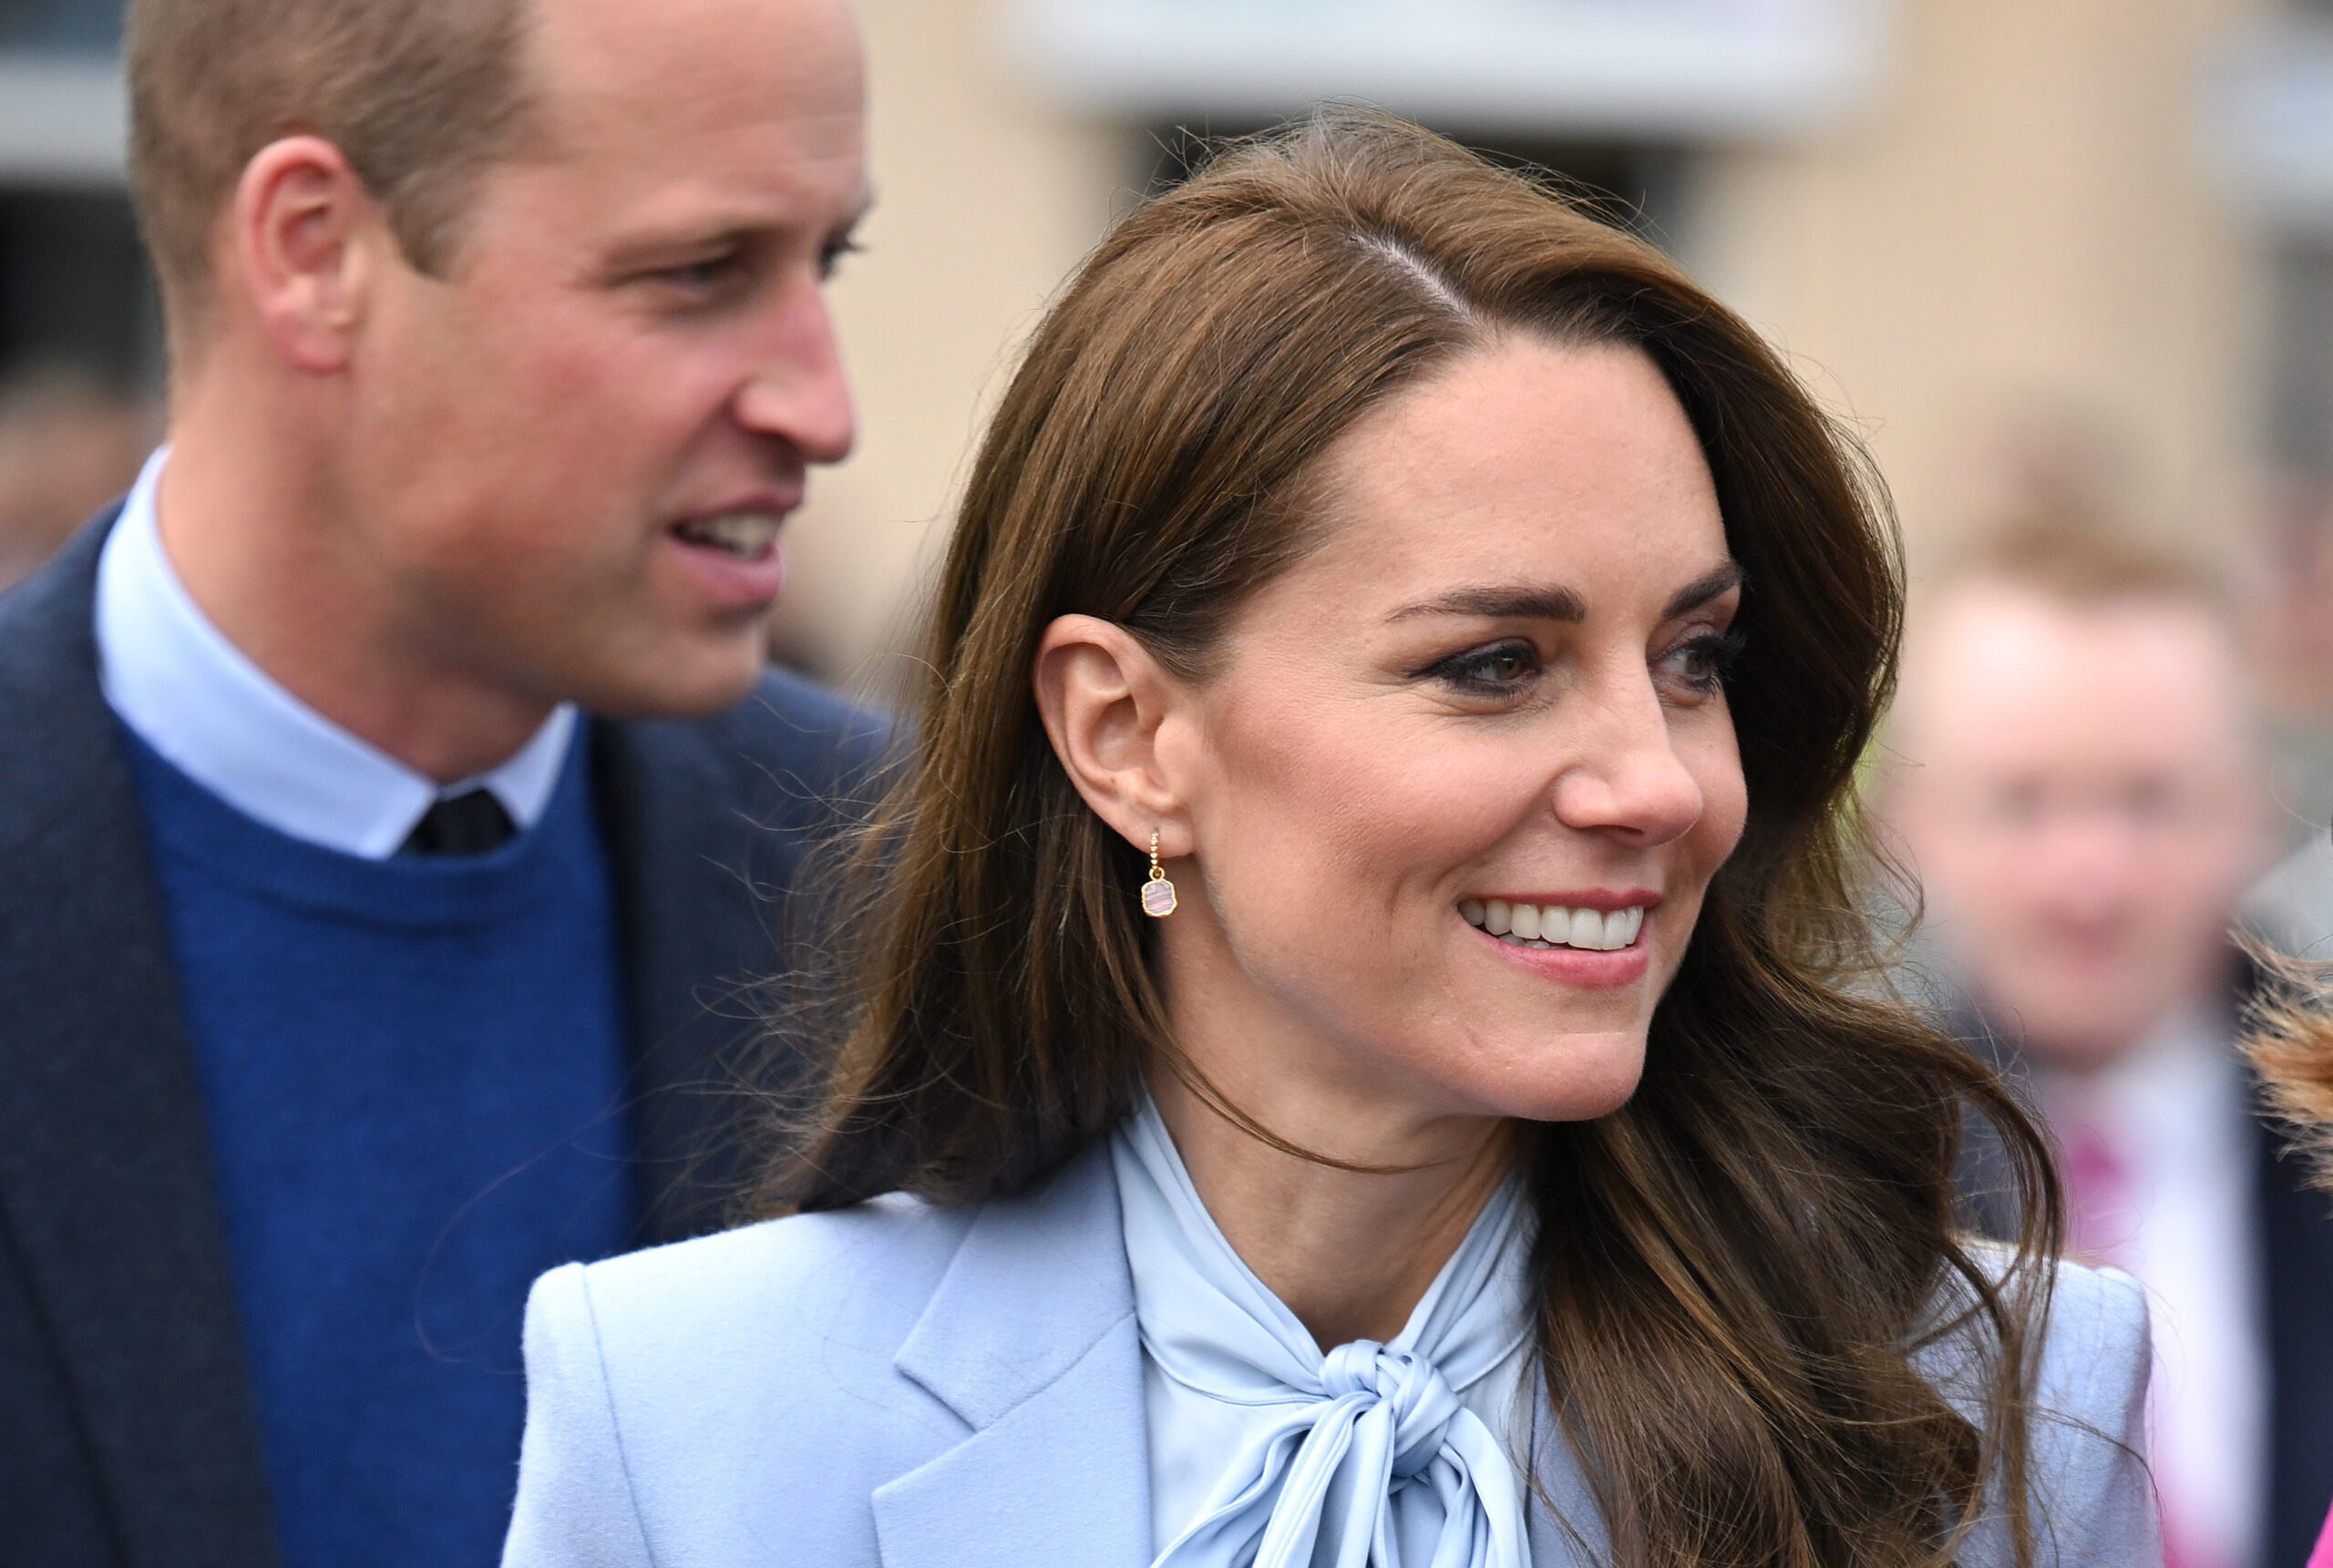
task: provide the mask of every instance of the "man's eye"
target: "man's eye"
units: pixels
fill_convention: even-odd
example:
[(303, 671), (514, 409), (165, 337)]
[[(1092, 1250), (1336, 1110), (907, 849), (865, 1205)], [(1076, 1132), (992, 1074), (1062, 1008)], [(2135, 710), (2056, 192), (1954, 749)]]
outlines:
[(717, 288), (734, 274), (739, 261), (734, 254), (725, 254), (664, 270), (656, 275), (662, 280), (683, 288), (699, 292), (708, 292)]
[(818, 275), (821, 282), (831, 280), (839, 267), (843, 257), (862, 253), (864, 249), (855, 239), (847, 236), (831, 241), (821, 250), (818, 260)]

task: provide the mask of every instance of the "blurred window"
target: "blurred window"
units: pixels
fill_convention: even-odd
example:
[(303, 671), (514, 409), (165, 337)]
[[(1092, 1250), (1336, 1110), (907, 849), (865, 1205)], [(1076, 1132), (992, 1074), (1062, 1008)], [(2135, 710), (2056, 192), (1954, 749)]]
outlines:
[(1877, 79), (1892, 0), (1015, 0), (1005, 11), (1012, 49), (1030, 74), (1071, 105), (1123, 120), (1157, 122), (1201, 113), (1273, 121), (1321, 97), (1356, 97), (1428, 124), (1465, 124), (1523, 137), (1709, 138), (1794, 130), (1832, 120), (1865, 97)]
[(124, 0), (0, 0), (0, 50), (28, 49), (110, 53), (118, 46)]
[[(1510, 168), (1554, 174), (1565, 188), (1607, 220), (1675, 254), (1689, 233), (1693, 214), (1691, 183), (1696, 166), (1690, 148), (1680, 144), (1607, 139), (1541, 139), (1470, 135), (1463, 126), (1436, 125), (1433, 127)], [(1210, 142), (1267, 129), (1270, 121), (1200, 120), (1146, 132), (1151, 154), (1146, 188), (1153, 193), (1174, 186), (1193, 173)]]
[(146, 449), (158, 438), (162, 351), (159, 308), (124, 185), (122, 107), (117, 59), (124, 0), (0, 0), (0, 588), (33, 570), (91, 512), (127, 488)]
[(150, 390), (159, 377), (159, 324), (149, 276), (127, 196), (119, 190), (0, 189), (0, 380), (65, 364), (127, 391)]

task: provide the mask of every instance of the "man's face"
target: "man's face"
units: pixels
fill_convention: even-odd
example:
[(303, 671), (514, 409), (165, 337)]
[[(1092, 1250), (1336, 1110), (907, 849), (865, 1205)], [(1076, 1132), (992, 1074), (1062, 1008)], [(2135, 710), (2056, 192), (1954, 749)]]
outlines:
[(374, 295), (355, 364), (357, 397), (344, 444), (349, 548), (381, 586), (405, 645), (517, 695), (627, 717), (711, 711), (744, 696), (761, 665), (763, 616), (783, 584), (776, 526), (802, 499), (807, 465), (839, 460), (852, 443), (852, 414), (820, 286), (865, 202), (861, 68), (856, 30), (837, 0), (537, 0), (525, 70), (533, 112), (529, 144), (480, 178), (447, 275), (434, 279), (392, 262)]
[(1917, 630), (1907, 654), (1898, 745), (1905, 764), (1887, 809), (1925, 887), (1933, 931), (1989, 1008), (2040, 1057), (2075, 1071), (2102, 1066), (2183, 1001), (2206, 996), (2225, 981), (2230, 906), (2264, 860), (2266, 844), (2246, 695), (2230, 636), (2202, 609), (2155, 599), (2074, 607), (2018, 586), (1978, 580), (1958, 589)]

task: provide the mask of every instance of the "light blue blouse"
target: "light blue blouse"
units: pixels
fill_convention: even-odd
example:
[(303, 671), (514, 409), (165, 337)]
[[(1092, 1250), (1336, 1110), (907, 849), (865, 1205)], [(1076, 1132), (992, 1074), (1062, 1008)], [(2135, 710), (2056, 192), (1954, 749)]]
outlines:
[(1448, 1563), (1519, 1568), (1528, 1560), (1518, 1454), (1527, 1453), (1528, 1426), (1513, 1430), (1532, 1331), (1529, 1267), (1533, 1230), (1516, 1178), (1501, 1184), (1393, 1340), (1319, 1348), (1310, 1333), (1235, 1254), (1202, 1202), (1155, 1106), (1147, 1098), (1111, 1144), (1144, 1358), (1153, 1541), (1160, 1568), (1281, 1568), (1367, 1558), (1382, 1568)]

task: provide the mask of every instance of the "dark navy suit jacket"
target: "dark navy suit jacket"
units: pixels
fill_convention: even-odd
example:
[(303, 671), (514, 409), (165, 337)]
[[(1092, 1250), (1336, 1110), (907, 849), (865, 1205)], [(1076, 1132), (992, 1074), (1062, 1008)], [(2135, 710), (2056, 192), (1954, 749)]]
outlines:
[[(180, 1011), (170, 943), (120, 728), (100, 693), (93, 624), (94, 575), (111, 512), (87, 527), (45, 571), (0, 598), (0, 1558), (18, 1568), (262, 1568), (277, 1560), (264, 1467), (190, 1040)], [(740, 986), (772, 968), (781, 897), (803, 856), (867, 778), (882, 738), (878, 723), (801, 682), (772, 672), (739, 707), (697, 722), (594, 723), (591, 767), (619, 905), (646, 1243), (715, 1229), (736, 1161), (737, 1055), (756, 1032)]]

